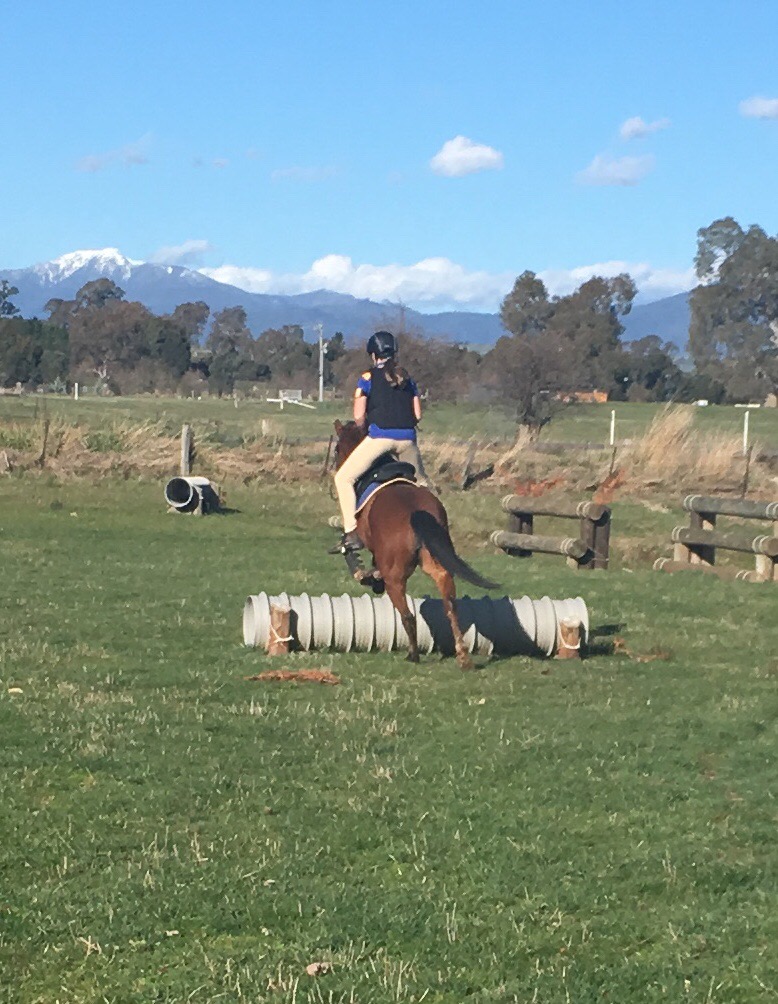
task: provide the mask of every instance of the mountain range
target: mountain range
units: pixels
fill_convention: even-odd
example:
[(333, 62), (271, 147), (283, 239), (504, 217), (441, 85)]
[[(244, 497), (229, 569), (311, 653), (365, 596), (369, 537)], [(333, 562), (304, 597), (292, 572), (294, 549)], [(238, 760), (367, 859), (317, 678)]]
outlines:
[[(463, 311), (424, 313), (393, 303), (372, 301), (324, 289), (301, 294), (281, 295), (249, 292), (215, 280), (195, 270), (179, 266), (132, 261), (113, 248), (96, 251), (74, 251), (49, 262), (15, 270), (0, 270), (0, 276), (20, 291), (12, 298), (23, 317), (46, 317), (45, 305), (51, 298), (72, 299), (85, 283), (105, 276), (123, 289), (128, 300), (141, 302), (155, 314), (171, 313), (180, 303), (203, 300), (214, 313), (227, 307), (242, 306), (246, 311), (248, 327), (255, 333), (289, 324), (300, 324), (311, 338), (316, 324), (322, 323), (325, 336), (341, 330), (348, 340), (364, 337), (378, 326), (390, 327), (401, 322), (428, 335), (486, 348), (504, 333), (498, 314)], [(689, 334), (689, 293), (682, 293), (652, 302), (636, 304), (622, 321), (627, 342), (654, 333), (683, 351)]]

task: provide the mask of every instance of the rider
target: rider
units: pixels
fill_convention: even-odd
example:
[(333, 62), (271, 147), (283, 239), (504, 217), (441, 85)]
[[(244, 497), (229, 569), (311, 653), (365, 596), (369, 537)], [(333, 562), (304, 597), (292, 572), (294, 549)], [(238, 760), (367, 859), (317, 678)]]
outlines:
[(397, 351), (396, 340), (390, 332), (382, 330), (374, 333), (367, 342), (367, 352), (372, 356), (373, 366), (359, 378), (354, 399), (354, 419), (359, 426), (367, 429), (367, 435), (347, 458), (335, 474), (334, 479), (342, 514), (344, 532), (340, 547), (346, 551), (356, 551), (365, 547), (356, 530), (354, 482), (384, 453), (390, 452), (415, 466), (417, 484), (430, 488), (416, 441), (416, 426), (421, 418), (421, 403), (417, 386), (406, 371), (396, 365), (395, 358)]

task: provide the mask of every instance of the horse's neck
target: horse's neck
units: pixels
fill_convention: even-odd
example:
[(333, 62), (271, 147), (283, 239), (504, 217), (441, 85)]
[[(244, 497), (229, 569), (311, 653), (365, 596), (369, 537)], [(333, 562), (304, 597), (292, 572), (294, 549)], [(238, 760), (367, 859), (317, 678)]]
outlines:
[(355, 429), (355, 433), (351, 440), (351, 444), (347, 456), (350, 456), (367, 437), (367, 433)]

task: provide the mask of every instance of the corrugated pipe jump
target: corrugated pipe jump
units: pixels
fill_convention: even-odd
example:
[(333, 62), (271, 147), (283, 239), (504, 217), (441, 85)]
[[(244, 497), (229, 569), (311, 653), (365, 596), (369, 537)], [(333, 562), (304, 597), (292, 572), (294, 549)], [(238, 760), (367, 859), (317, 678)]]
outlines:
[[(263, 592), (247, 597), (243, 614), (243, 632), (245, 645), (267, 647), (270, 633), (270, 605), (291, 609), (291, 633), (295, 648), (303, 650), (327, 649), (342, 652), (390, 651), (407, 648), (408, 640), (399, 615), (386, 595), (353, 597), (346, 594), (337, 597), (281, 594), (272, 596)], [(457, 614), (469, 652), (481, 655), (554, 655), (559, 643), (559, 623), (564, 620), (580, 621), (581, 642), (586, 643), (589, 627), (587, 606), (581, 597), (553, 600), (546, 596), (537, 601), (523, 595), (520, 599), (461, 598), (456, 601)], [(416, 616), (419, 650), (426, 654), (436, 651), (448, 655), (454, 655), (453, 636), (440, 599), (432, 598), (412, 599), (408, 600)]]
[(209, 506), (218, 503), (218, 497), (208, 478), (196, 476), (178, 476), (169, 480), (166, 485), (164, 493), (167, 504), (173, 508), (182, 512), (194, 512), (202, 502)]

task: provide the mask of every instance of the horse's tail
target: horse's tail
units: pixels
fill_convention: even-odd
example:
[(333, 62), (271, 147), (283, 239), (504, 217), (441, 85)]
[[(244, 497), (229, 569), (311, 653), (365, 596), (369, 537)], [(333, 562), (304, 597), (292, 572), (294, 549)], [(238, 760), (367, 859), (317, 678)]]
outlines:
[(478, 573), (457, 554), (448, 531), (431, 513), (423, 510), (415, 510), (410, 517), (410, 524), (416, 536), (419, 546), (424, 546), (435, 560), (452, 575), (456, 576), (484, 589), (498, 589), (499, 585), (485, 578)]

